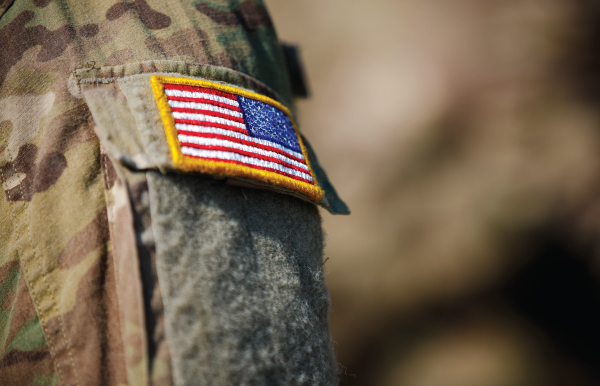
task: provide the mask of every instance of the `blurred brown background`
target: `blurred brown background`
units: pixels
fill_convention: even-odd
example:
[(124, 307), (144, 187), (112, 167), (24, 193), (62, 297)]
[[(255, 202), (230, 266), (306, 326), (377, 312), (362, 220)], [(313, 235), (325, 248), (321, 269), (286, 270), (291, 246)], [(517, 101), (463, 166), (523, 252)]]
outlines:
[(323, 215), (327, 238), (325, 269), (332, 297), (331, 324), (344, 385), (477, 386), (600, 385), (600, 133), (600, 5), (598, 1), (576, 0), (300, 0), (266, 0), (281, 40), (300, 43), (312, 96), (298, 103), (301, 128), (312, 143), (337, 190), (353, 210), (351, 217)]

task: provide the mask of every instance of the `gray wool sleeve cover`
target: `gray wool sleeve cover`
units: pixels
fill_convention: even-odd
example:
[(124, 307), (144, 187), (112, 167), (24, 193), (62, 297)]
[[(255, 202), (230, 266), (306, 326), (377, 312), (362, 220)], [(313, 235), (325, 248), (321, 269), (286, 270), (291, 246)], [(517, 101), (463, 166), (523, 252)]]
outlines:
[(148, 180), (151, 203), (152, 225), (156, 240), (157, 268), (165, 306), (166, 331), (172, 357), (175, 384), (181, 385), (338, 385), (337, 366), (328, 327), (329, 297), (323, 274), (323, 235), (320, 216), (315, 206), (295, 198), (264, 190), (250, 189), (227, 185), (220, 181), (191, 175), (162, 174), (149, 171)]

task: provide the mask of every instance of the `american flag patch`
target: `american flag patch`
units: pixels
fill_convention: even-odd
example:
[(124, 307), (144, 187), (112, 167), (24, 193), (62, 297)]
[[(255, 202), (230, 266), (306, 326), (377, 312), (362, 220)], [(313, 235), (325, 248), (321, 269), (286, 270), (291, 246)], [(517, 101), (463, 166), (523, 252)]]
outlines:
[(159, 108), (175, 166), (186, 171), (196, 171), (232, 177), (243, 177), (289, 189), (302, 193), (315, 201), (320, 201), (324, 194), (318, 185), (307, 157), (307, 153), (289, 110), (273, 99), (241, 89), (208, 81), (186, 78), (155, 75), (150, 78)]

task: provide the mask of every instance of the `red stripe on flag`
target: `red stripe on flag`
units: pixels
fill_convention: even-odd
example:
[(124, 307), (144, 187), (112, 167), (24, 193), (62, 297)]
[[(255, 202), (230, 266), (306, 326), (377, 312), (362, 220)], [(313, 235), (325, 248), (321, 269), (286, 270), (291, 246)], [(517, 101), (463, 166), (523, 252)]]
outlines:
[(165, 83), (164, 85), (165, 89), (174, 90), (186, 91), (191, 92), (197, 92), (215, 95), (229, 99), (237, 101), (237, 96), (232, 94), (227, 93), (213, 89), (186, 85), (174, 84)]
[(293, 179), (311, 184), (313, 186), (313, 182), (309, 180), (303, 178), (292, 174), (280, 171), (276, 169), (248, 164), (239, 161), (231, 160), (227, 160), (216, 158), (211, 158), (199, 157), (191, 155), (185, 155), (194, 158), (202, 159), (211, 161), (222, 162), (237, 164), (249, 167), (260, 170), (264, 170), (274, 172), (278, 174), (284, 175)]
[(204, 150), (225, 151), (235, 153), (246, 156), (280, 164), (285, 167), (299, 171), (308, 174), (310, 173), (306, 170), (294, 165), (288, 163), (282, 160), (276, 158), (242, 150), (225, 146), (206, 145), (202, 145), (186, 142), (182, 142), (181, 145), (182, 146), (190, 147), (199, 149)]
[(237, 143), (245, 145), (262, 149), (267, 151), (271, 151), (282, 155), (299, 162), (306, 164), (304, 159), (294, 156), (280, 149), (266, 145), (237, 138), (225, 135), (209, 133), (201, 133), (190, 131), (182, 130), (178, 130), (178, 134), (198, 137), (209, 138), (213, 138), (217, 139), (226, 140)]
[(201, 126), (221, 128), (222, 129), (238, 132), (247, 135), (249, 135), (248, 131), (244, 129), (232, 126), (216, 123), (206, 121), (202, 121), (186, 119), (174, 119), (174, 122), (177, 123), (187, 124)]
[(183, 97), (167, 96), (168, 100), (185, 102), (200, 103), (213, 105), (219, 107), (224, 108), (238, 112), (242, 112), (240, 108), (229, 104), (215, 101), (209, 99), (201, 98), (193, 98)]
[(244, 119), (242, 118), (214, 111), (197, 109), (187, 108), (171, 107), (172, 112), (179, 112), (195, 114), (200, 114), (222, 118), (240, 123), (244, 123)]

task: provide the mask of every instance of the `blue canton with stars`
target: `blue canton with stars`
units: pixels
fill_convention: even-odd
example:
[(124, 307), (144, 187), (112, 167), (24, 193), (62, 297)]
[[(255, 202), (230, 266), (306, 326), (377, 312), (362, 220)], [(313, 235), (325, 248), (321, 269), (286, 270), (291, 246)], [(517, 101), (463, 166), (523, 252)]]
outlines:
[(263, 139), (276, 143), (294, 151), (301, 152), (301, 149), (294, 128), (286, 114), (280, 110), (266, 103), (238, 95), (237, 98), (245, 120), (246, 128), (252, 137)]

